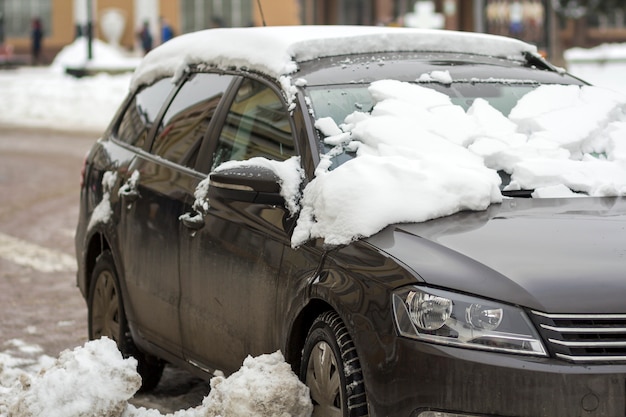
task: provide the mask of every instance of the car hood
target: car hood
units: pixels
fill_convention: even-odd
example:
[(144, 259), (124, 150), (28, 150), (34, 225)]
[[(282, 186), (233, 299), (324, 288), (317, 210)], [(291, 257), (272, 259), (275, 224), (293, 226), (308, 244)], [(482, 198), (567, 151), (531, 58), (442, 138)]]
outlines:
[(393, 225), (367, 241), (412, 270), (427, 284), (491, 298), (546, 312), (557, 313), (626, 313), (626, 199), (620, 198), (520, 199), (509, 199), (482, 212), (465, 212), (424, 223)]

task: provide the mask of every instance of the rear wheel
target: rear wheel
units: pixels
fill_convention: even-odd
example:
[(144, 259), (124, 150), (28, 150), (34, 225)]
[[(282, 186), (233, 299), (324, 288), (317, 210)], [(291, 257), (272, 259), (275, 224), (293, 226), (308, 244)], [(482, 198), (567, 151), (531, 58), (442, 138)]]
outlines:
[(131, 338), (124, 310), (118, 277), (112, 255), (109, 251), (105, 251), (97, 258), (95, 267), (92, 275), (90, 291), (88, 301), (88, 325), (89, 339), (94, 340), (105, 336), (115, 341), (120, 351), (124, 357), (134, 356), (138, 362), (137, 370), (142, 378), (141, 390), (146, 391), (153, 389), (158, 383), (161, 377), (164, 365), (162, 361), (142, 353), (135, 346)]
[(368, 415), (368, 407), (360, 363), (352, 340), (344, 324), (335, 312), (330, 311), (322, 314), (315, 320), (308, 334), (304, 347), (300, 375), (301, 380), (309, 387), (314, 408), (313, 417), (360, 417)]

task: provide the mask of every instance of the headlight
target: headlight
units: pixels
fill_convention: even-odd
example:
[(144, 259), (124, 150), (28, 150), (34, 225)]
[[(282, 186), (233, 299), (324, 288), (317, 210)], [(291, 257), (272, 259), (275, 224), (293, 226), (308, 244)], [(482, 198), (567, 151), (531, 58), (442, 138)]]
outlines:
[(476, 349), (542, 356), (548, 355), (536, 331), (523, 311), (516, 307), (491, 301), (440, 290), (414, 287), (397, 290), (393, 295), (393, 303), (397, 328), (401, 336), (437, 343)]

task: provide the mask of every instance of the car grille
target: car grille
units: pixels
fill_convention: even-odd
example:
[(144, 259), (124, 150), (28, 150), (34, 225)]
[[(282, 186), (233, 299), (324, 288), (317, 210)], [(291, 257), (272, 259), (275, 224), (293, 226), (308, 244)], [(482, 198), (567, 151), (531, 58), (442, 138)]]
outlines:
[(605, 315), (587, 314), (549, 314), (533, 311), (532, 316), (540, 331), (552, 355), (565, 360), (578, 363), (603, 363), (626, 362), (626, 314), (609, 314)]

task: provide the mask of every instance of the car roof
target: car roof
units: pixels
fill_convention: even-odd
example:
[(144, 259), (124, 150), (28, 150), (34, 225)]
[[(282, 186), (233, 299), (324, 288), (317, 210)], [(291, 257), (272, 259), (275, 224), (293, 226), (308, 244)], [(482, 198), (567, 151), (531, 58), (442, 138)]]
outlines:
[(477, 33), (405, 28), (360, 26), (279, 26), (275, 27), (263, 27), (212, 29), (181, 35), (154, 49), (146, 55), (134, 73), (131, 83), (131, 90), (165, 77), (179, 77), (191, 66), (200, 64), (223, 69), (245, 69), (265, 74), (278, 80), (282, 77), (289, 76), (297, 71), (300, 63), (326, 57), (356, 54), (368, 54), (386, 52), (454, 52), (524, 61), (526, 54), (536, 54), (537, 47), (512, 38)]

